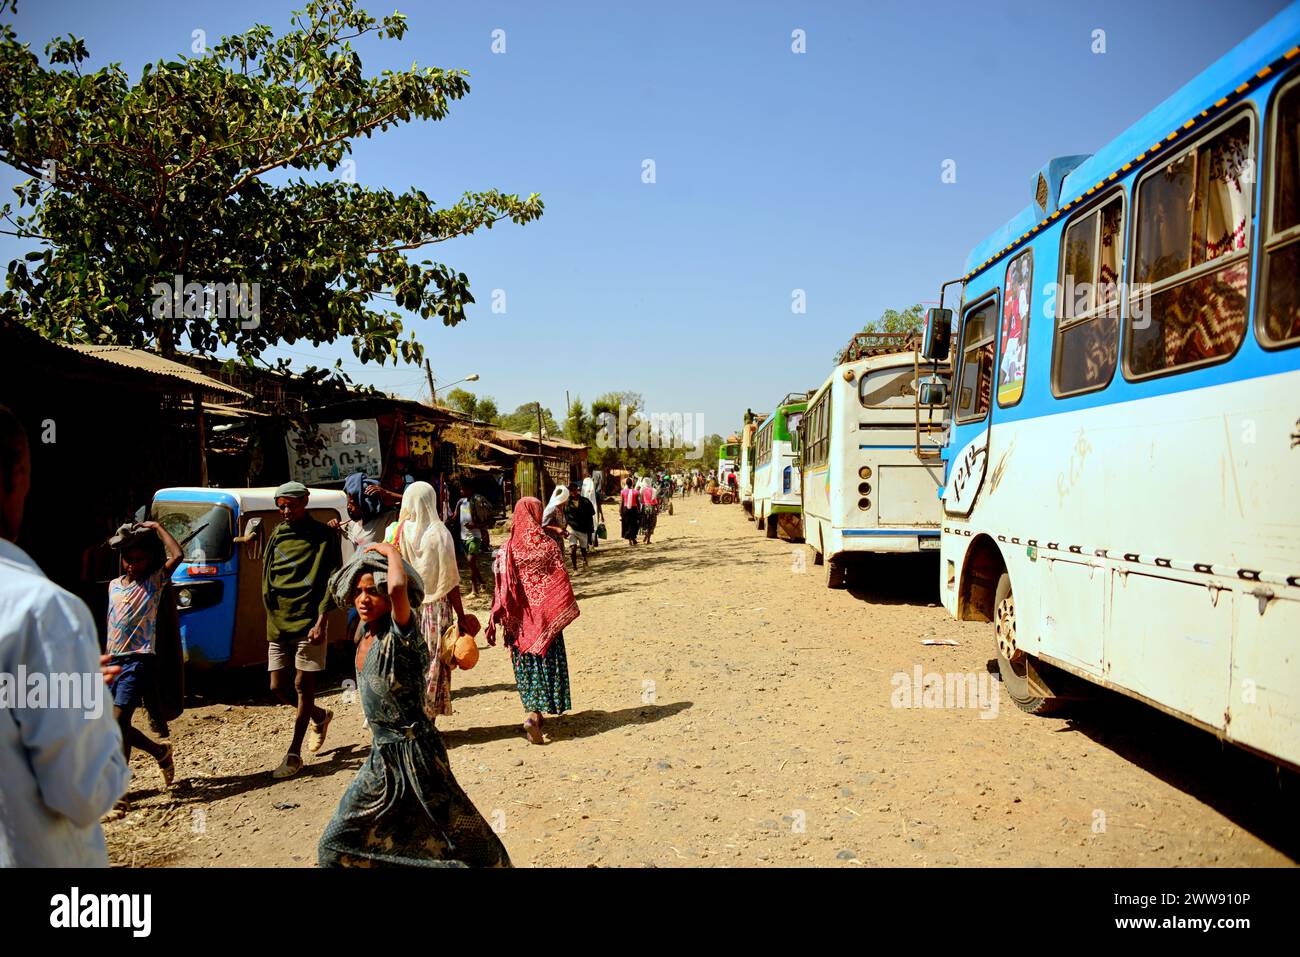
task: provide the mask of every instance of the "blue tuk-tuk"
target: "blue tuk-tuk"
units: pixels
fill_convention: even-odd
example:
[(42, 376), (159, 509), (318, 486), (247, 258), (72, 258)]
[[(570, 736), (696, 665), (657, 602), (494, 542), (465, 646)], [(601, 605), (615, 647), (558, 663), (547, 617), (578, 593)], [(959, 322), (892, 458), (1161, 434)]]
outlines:
[[(150, 515), (184, 546), (184, 559), (172, 574), (186, 663), (198, 667), (253, 665), (267, 661), (265, 608), (261, 596), (264, 545), (281, 518), (274, 501), (274, 487), (221, 489), (196, 487), (164, 488), (155, 493)], [(317, 521), (348, 520), (344, 491), (311, 488), (307, 514)], [(336, 609), (327, 619), (329, 642), (347, 641), (345, 611)], [(351, 558), (353, 545), (340, 535), (343, 562)]]

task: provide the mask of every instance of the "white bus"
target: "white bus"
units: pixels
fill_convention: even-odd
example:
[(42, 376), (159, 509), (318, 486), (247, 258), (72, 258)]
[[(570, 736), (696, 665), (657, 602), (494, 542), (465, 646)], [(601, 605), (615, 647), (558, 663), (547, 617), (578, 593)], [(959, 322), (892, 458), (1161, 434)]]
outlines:
[(788, 537), (801, 537), (801, 494), (802, 480), (799, 464), (799, 427), (807, 406), (807, 393), (788, 394), (771, 414), (758, 426), (754, 441), (753, 513), (759, 529), (765, 531), (768, 538), (776, 538), (781, 522), (786, 524)]
[(802, 469), (801, 498), (803, 537), (814, 553), (814, 564), (824, 566), (826, 586), (836, 589), (844, 584), (846, 566), (864, 553), (912, 553), (939, 548), (942, 420), (947, 399), (948, 368), (921, 364), (914, 348), (899, 352), (903, 341), (913, 347), (912, 337), (900, 337), (900, 347), (868, 345), (890, 337), (857, 335), (841, 356), (841, 362), (809, 400), (802, 422)]
[[(953, 390), (953, 425), (945, 490), (940, 581), (945, 606), (956, 618), (993, 622), (990, 645), (1011, 698), (1027, 713), (1045, 713), (1094, 684), (1117, 690), (1281, 763), (1300, 765), (1300, 255), (1300, 8), (1291, 6), (1093, 156), (1067, 157), (1044, 166), (1032, 204), (969, 254), (953, 355), (962, 373)], [(947, 310), (931, 310), (930, 327), (946, 327)]]

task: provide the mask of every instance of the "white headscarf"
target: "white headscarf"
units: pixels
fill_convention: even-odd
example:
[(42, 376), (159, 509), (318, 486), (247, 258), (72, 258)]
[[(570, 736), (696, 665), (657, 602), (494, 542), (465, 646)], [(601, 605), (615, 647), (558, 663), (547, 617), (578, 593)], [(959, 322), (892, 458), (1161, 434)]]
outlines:
[(558, 508), (563, 507), (570, 497), (569, 489), (564, 485), (557, 485), (548, 504), (544, 510), (541, 524), (544, 526), (548, 524)]
[(599, 511), (599, 502), (597, 497), (593, 478), (589, 477), (583, 480), (581, 491), (582, 497), (590, 501), (595, 510)]
[(425, 586), (424, 604), (442, 600), (460, 581), (454, 544), (450, 533), (440, 516), (436, 491), (428, 482), (416, 481), (404, 490), (399, 516), (400, 532), (400, 550), (403, 557), (420, 574)]

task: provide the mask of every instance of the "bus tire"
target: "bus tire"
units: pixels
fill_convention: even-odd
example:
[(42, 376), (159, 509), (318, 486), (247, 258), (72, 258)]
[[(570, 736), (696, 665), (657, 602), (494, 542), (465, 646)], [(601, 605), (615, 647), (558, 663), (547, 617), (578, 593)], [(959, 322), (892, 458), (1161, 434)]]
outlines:
[(765, 530), (765, 525), (761, 513), (755, 512), (752, 517), (756, 522), (757, 528), (760, 530)]
[(845, 565), (843, 560), (829, 559), (824, 561), (825, 584), (828, 589), (839, 589), (845, 586)]
[(1027, 656), (1020, 650), (1012, 661), (1003, 654), (1001, 638), (1007, 632), (1014, 641), (1015, 633), (1015, 605), (1009, 574), (1004, 570), (998, 579), (994, 602), (994, 649), (1002, 682), (1009, 696), (1019, 709), (1032, 715), (1045, 715), (1061, 709), (1063, 703), (1061, 699), (1034, 696), (1030, 693), (1024, 660)]
[(779, 519), (770, 512), (766, 518), (766, 525), (765, 530), (767, 539), (775, 539), (778, 537), (779, 525)]
[(816, 566), (821, 566), (825, 560), (823, 554), (814, 547), (810, 545), (813, 556), (813, 564)]

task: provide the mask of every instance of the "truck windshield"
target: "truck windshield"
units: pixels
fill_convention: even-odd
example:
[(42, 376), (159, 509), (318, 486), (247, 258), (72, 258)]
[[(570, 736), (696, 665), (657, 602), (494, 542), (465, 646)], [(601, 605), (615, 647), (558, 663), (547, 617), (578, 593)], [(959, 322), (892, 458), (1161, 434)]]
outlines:
[[(153, 503), (151, 517), (166, 529), (184, 547), (184, 561), (199, 563), (228, 561), (230, 557), (232, 545), (232, 514), (227, 506), (210, 503), (168, 502)], [(191, 534), (195, 537), (186, 543)]]

